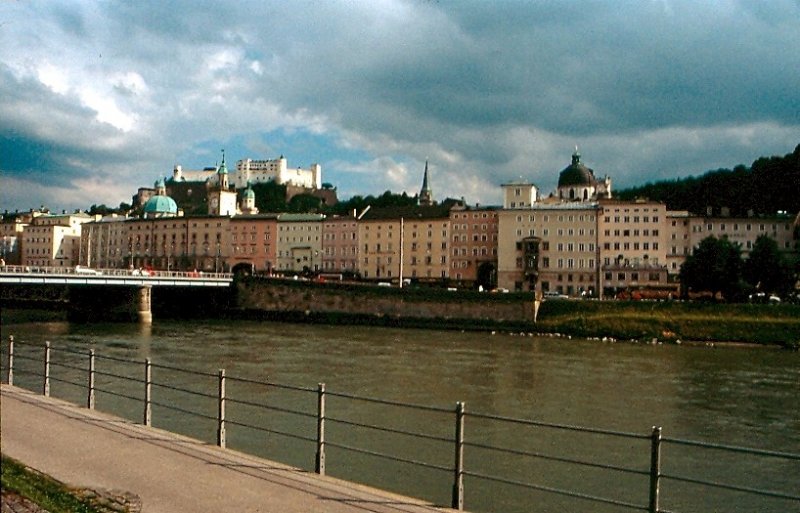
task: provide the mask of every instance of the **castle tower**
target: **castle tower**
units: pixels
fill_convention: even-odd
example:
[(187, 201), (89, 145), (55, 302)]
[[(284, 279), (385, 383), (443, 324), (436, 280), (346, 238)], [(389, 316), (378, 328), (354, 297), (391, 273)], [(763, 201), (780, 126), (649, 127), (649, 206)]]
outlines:
[(428, 162), (426, 159), (423, 181), (421, 190), (419, 194), (418, 202), (420, 206), (430, 206), (434, 204), (431, 188), (429, 184), (429, 177)]

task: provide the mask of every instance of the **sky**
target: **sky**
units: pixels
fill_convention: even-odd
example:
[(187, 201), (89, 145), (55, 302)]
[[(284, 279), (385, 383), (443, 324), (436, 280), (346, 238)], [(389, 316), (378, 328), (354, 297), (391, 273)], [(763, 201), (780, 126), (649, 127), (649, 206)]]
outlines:
[(598, 177), (610, 176), (616, 189), (751, 163), (758, 157), (789, 154), (800, 141), (800, 0), (613, 0), (559, 1), (381, 0), (207, 1), (203, 0), (135, 1), (0, 0), (0, 210), (72, 210), (97, 204), (118, 205), (180, 164), (185, 170), (217, 165), (223, 149), (230, 168), (241, 158), (272, 159), (284, 154), (291, 168), (321, 164), (323, 181), (336, 185), (341, 200), (357, 195), (420, 191), (426, 159), (435, 200), (464, 197), (469, 204), (500, 204), (500, 184), (515, 181), (534, 182), (545, 195), (555, 189), (559, 172), (569, 164), (575, 146)]

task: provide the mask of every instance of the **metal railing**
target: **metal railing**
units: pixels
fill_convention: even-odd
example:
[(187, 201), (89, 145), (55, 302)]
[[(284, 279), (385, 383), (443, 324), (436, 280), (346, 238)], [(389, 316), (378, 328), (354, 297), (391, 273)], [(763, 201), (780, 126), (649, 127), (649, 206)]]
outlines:
[[(452, 480), (451, 508), (464, 509), (465, 495), (464, 478), (566, 497), (625, 510), (635, 510), (653, 513), (677, 513), (660, 507), (663, 483), (670, 482), (800, 503), (798, 491), (771, 490), (662, 471), (662, 448), (667, 445), (771, 459), (789, 463), (800, 462), (800, 454), (664, 437), (660, 427), (654, 427), (650, 433), (642, 434), (553, 423), (467, 411), (463, 402), (456, 403), (455, 409), (413, 404), (326, 390), (325, 383), (311, 388), (231, 376), (227, 376), (224, 369), (212, 373), (153, 363), (149, 358), (143, 360), (97, 355), (94, 349), (83, 351), (53, 347), (50, 342), (39, 344), (15, 341), (10, 335), (5, 362), (6, 382), (13, 386), (18, 375), (27, 376), (30, 388), (49, 396), (54, 382), (79, 389), (89, 410), (95, 408), (99, 392), (137, 403), (142, 408), (141, 423), (151, 427), (153, 406), (216, 424), (216, 445), (226, 448), (228, 427), (235, 427), (288, 438), (314, 445), (314, 471), (321, 475), (326, 474), (326, 451), (331, 448), (449, 474)], [(578, 457), (466, 440), (467, 420), (477, 423), (490, 423), (495, 430), (508, 426), (548, 430), (585, 436), (612, 438), (643, 445), (648, 466), (640, 466), (593, 461)], [(606, 496), (465, 468), (465, 455), (468, 451), (489, 453), (502, 458), (524, 458), (630, 476), (643, 480), (642, 493), (648, 499), (637, 502), (622, 498)], [(394, 410), (412, 410), (419, 414), (449, 418), (454, 428), (452, 436), (330, 414), (328, 400), (366, 403)], [(339, 439), (331, 439), (327, 429), (332, 426), (353, 430), (382, 433), (422, 443), (436, 444), (445, 451), (438, 451), (440, 457), (450, 447), (453, 460), (435, 461), (407, 457), (410, 446), (402, 443), (394, 453), (351, 444)], [(313, 423), (313, 428), (304, 433), (227, 417), (226, 411), (229, 405), (292, 416)], [(229, 384), (302, 395), (306, 410), (291, 400), (290, 405), (235, 397), (227, 392)], [(167, 393), (190, 396), (216, 405), (215, 411), (199, 411), (169, 401), (153, 399)], [(172, 373), (203, 381), (212, 392), (182, 385), (179, 379), (160, 381), (154, 378), (154, 369), (161, 376)], [(127, 375), (97, 369), (98, 360), (131, 367), (133, 372)], [(85, 382), (52, 374), (53, 367), (85, 375)], [(110, 386), (113, 379), (130, 385), (121, 389)], [(98, 377), (106, 381), (106, 386), (98, 386)], [(27, 348), (23, 354), (15, 350), (19, 346)], [(138, 388), (139, 394), (128, 391), (130, 387)], [(61, 360), (53, 359), (54, 352), (62, 356)]]
[(24, 275), (77, 276), (84, 278), (95, 276), (102, 277), (172, 278), (183, 279), (232, 279), (233, 274), (224, 272), (159, 270), (105, 268), (67, 267), (39, 266), (4, 265), (0, 267), (0, 273)]

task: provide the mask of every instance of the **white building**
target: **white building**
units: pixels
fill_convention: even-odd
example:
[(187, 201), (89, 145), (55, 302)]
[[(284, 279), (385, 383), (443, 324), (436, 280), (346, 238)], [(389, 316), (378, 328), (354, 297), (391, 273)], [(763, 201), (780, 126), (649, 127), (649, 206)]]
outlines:
[(320, 164), (313, 164), (307, 169), (298, 168), (290, 170), (287, 165), (287, 159), (281, 155), (278, 159), (266, 160), (243, 159), (237, 162), (235, 175), (232, 181), (238, 187), (243, 187), (250, 183), (257, 183), (274, 182), (280, 184), (294, 185), (311, 189), (318, 189), (322, 188), (321, 168)]

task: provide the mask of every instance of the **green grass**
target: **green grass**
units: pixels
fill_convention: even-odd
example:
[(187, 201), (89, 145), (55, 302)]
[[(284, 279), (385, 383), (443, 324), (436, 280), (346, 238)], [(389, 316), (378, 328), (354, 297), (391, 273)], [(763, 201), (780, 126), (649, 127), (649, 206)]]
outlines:
[(689, 341), (743, 342), (781, 345), (787, 347), (796, 347), (800, 340), (800, 305), (775, 305), (723, 304), (683, 302), (579, 301), (545, 301), (540, 309), (537, 326), (538, 331), (553, 332), (585, 337), (607, 336), (619, 339), (648, 340), (654, 338), (664, 341), (684, 340)]
[(76, 497), (72, 491), (61, 483), (47, 476), (29, 469), (17, 461), (2, 455), (2, 473), (1, 482), (3, 491), (12, 491), (30, 500), (51, 513), (102, 513), (103, 510), (96, 509), (88, 502)]

